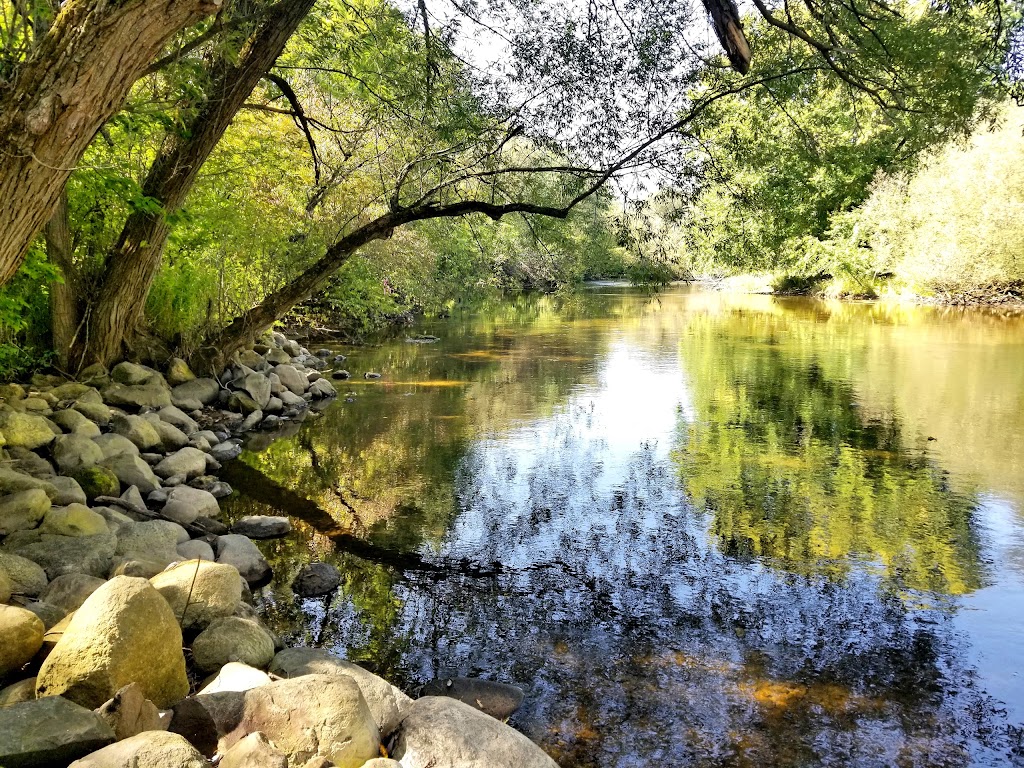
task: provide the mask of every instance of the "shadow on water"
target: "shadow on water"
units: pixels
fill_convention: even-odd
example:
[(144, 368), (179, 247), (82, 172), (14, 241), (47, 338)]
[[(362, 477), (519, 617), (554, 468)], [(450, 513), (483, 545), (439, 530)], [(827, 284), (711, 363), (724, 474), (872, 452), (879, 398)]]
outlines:
[[(229, 502), (228, 515), (285, 511), (294, 516), (295, 534), (263, 545), (276, 579), (257, 596), (269, 622), (292, 642), (335, 648), (410, 690), (436, 676), (459, 672), (514, 682), (528, 690), (527, 702), (512, 721), (565, 766), (1007, 765), (1021, 760), (1021, 693), (994, 698), (975, 663), (989, 645), (973, 595), (994, 593), (1018, 617), (1012, 631), (1021, 630), (1021, 572), (987, 541), (988, 497), (995, 493), (1014, 509), (1001, 523), (1023, 541), (1020, 509), (1024, 480), (989, 442), (1020, 445), (1024, 358), (1019, 322), (896, 310), (671, 290), (657, 298), (606, 286), (572, 297), (521, 297), (417, 330), (443, 337), (436, 345), (394, 343), (350, 351), (349, 368), (385, 372), (378, 383), (355, 379), (337, 403), (288, 438), (247, 451), (231, 471), (242, 495)], [(287, 587), (298, 568), (313, 558), (336, 563), (346, 576), (338, 595), (298, 601)], [(989, 434), (978, 435), (934, 403), (970, 402), (997, 415), (973, 417)], [(961, 381), (972, 393), (951, 392), (956, 383), (940, 378), (942, 362), (973, 365)], [(935, 360), (931, 388), (908, 396), (900, 387), (916, 385)], [(966, 456), (939, 444), (959, 432)]]

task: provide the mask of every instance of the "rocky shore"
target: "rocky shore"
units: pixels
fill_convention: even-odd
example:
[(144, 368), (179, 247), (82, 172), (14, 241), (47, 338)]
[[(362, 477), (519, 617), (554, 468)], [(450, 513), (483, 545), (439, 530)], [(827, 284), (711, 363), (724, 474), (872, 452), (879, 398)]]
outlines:
[[(276, 332), (242, 354), (217, 378), (197, 378), (182, 360), (170, 360), (164, 372), (128, 362), (83, 370), (76, 382), (37, 374), (30, 385), (0, 385), (0, 767), (195, 768), (217, 764), (223, 768), (387, 768), (550, 768), (556, 764), (527, 738), (501, 721), (518, 705), (517, 689), (461, 679), (429, 687), (416, 701), (371, 672), (318, 648), (284, 648), (252, 607), (252, 591), (268, 580), (271, 569), (253, 540), (284, 535), (291, 529), (288, 517), (252, 516), (224, 525), (217, 500), (233, 492), (215, 473), (241, 452), (241, 434), (306, 417), (311, 405), (337, 394), (327, 377), (346, 378), (342, 358), (322, 349), (316, 355)], [(310, 563), (292, 585), (299, 595), (327, 594), (339, 586), (339, 574), (326, 563)]]

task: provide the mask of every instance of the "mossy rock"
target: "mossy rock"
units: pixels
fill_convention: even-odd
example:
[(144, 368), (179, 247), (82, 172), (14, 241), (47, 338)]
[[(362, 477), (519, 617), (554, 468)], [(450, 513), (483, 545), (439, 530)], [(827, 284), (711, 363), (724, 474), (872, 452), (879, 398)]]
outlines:
[(107, 467), (96, 465), (82, 468), (74, 472), (71, 476), (79, 483), (87, 498), (90, 502), (99, 496), (120, 496), (120, 483), (115, 473)]

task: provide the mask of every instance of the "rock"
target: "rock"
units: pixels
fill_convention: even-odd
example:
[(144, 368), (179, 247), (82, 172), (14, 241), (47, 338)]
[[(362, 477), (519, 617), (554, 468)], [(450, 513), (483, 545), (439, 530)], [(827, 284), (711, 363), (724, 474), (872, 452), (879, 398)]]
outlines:
[(13, 586), (10, 580), (4, 572), (0, 569), (0, 604), (10, 602), (13, 590)]
[(186, 362), (180, 358), (172, 358), (169, 362), (165, 378), (168, 384), (173, 387), (194, 380), (196, 376), (191, 370)]
[(153, 577), (150, 581), (171, 607), (173, 614), (184, 629), (205, 628), (217, 619), (231, 616), (242, 597), (242, 579), (237, 569), (229, 565), (198, 560), (192, 560), (180, 563)]
[(6, 450), (10, 460), (8, 465), (11, 469), (22, 472), (33, 477), (49, 482), (56, 475), (53, 465), (37, 453), (24, 448), (8, 446)]
[(346, 380), (351, 378), (351, 374), (349, 371), (342, 369), (332, 371), (331, 376), (332, 378), (338, 380)]
[(397, 761), (387, 758), (375, 758), (368, 761), (360, 768), (402, 768), (402, 764)]
[(211, 450), (211, 445), (205, 437), (191, 436), (188, 445), (200, 449), (207, 453)]
[[(119, 496), (121, 484), (117, 470), (110, 466), (94, 465), (92, 466), (84, 466), (72, 472), (71, 476), (79, 486), (89, 501), (101, 496)], [(104, 462), (126, 463), (137, 459), (127, 456), (118, 456), (111, 460), (103, 459)]]
[(188, 478), (183, 474), (177, 474), (163, 479), (164, 487), (171, 488), (184, 485)]
[(110, 580), (91, 595), (73, 616), (62, 636), (41, 666), (38, 676), (37, 696), (61, 695), (85, 706), (98, 707), (128, 683), (138, 683), (143, 694), (161, 708), (168, 707), (187, 695), (189, 688), (182, 648), (181, 630), (171, 608), (156, 588), (144, 579), (119, 576)]
[[(38, 616), (43, 622), (45, 629), (48, 631), (66, 617), (65, 612), (60, 608), (45, 602), (37, 601), (31, 601), (25, 603), (23, 607)], [(44, 636), (44, 646), (45, 644), (45, 634)]]
[(37, 488), (20, 491), (0, 498), (0, 535), (7, 535), (16, 531), (33, 529), (38, 526), (50, 508), (50, 498), (43, 490)]
[(265, 409), (264, 409), (266, 413), (275, 415), (280, 414), (284, 406), (282, 400), (276, 396), (272, 396), (269, 401)]
[(256, 410), (245, 417), (236, 429), (237, 432), (242, 433), (255, 429), (263, 419), (263, 412), (260, 410)]
[(171, 392), (171, 398), (173, 405), (186, 411), (199, 410), (215, 401), (220, 391), (220, 386), (216, 380), (208, 378), (197, 378), (190, 381), (174, 386)]
[(301, 396), (309, 387), (309, 383), (305, 376), (299, 373), (297, 369), (291, 365), (279, 365), (275, 368), (275, 372), (283, 385), (294, 394)]
[(230, 691), (240, 692), (271, 683), (271, 679), (269, 675), (261, 670), (239, 662), (227, 662), (216, 675), (204, 685), (197, 695), (205, 695)]
[(197, 636), (192, 645), (192, 653), (195, 664), (201, 671), (212, 672), (218, 669), (228, 662), (235, 661), (257, 668), (265, 668), (275, 656), (274, 639), (267, 630), (254, 620), (233, 616), (214, 620), (210, 625)]
[(360, 768), (366, 760), (379, 755), (379, 742), (375, 723), (354, 681), (343, 676), (311, 675), (295, 679), (278, 681), (243, 692), (226, 692), (193, 697), (176, 706), (170, 729), (184, 735), (201, 750), (211, 754), (215, 751), (225, 752), (251, 732), (262, 732), (289, 760), (290, 765), (297, 766), (318, 755), (327, 758), (340, 768)]
[(53, 446), (53, 454), (54, 460), (61, 473), (70, 474), (77, 469), (94, 465), (98, 463), (104, 458), (103, 451), (92, 439), (79, 434), (70, 434), (58, 437)]
[(75, 537), (100, 535), (110, 533), (106, 521), (101, 515), (80, 504), (73, 504), (65, 507), (53, 507), (48, 511), (39, 527), (40, 532), (63, 536), (71, 536)]
[(412, 700), (385, 680), (353, 663), (339, 658), (322, 649), (304, 648), (286, 648), (275, 656), (268, 670), (270, 674), (285, 678), (296, 678), (306, 675), (339, 675), (351, 678), (357, 683), (378, 727), (381, 734), (386, 735), (393, 731), (404, 714), (412, 704)]
[(236, 392), (231, 394), (228, 400), (227, 405), (230, 410), (247, 415), (253, 412), (260, 410), (259, 404), (245, 392)]
[(66, 765), (71, 761), (95, 751), (114, 740), (114, 733), (95, 713), (61, 697), (50, 697), (24, 702), (0, 709), (0, 764), (6, 768), (47, 768)]
[(0, 679), (27, 664), (41, 647), (45, 630), (43, 622), (33, 613), (21, 607), (0, 605)]
[(54, 485), (48, 480), (39, 479), (23, 473), (4, 467), (0, 467), (0, 494), (7, 495), (33, 489), (43, 490), (51, 500), (58, 494)]
[(324, 359), (332, 355), (332, 350), (325, 348), (321, 348), (316, 350), (314, 354), (318, 357)]
[(507, 720), (522, 704), (525, 694), (521, 689), (513, 685), (475, 678), (463, 677), (450, 677), (431, 680), (422, 687), (421, 696), (447, 696), (463, 702), (501, 721)]
[(68, 768), (210, 768), (210, 764), (195, 748), (179, 735), (159, 730), (149, 730), (130, 737), (99, 750), (71, 764)]
[(295, 408), (304, 408), (308, 405), (305, 399), (286, 390), (280, 394), (280, 398), (284, 406)]
[(237, 360), (240, 364), (249, 368), (254, 368), (266, 362), (266, 361), (255, 349), (247, 349), (238, 354)]
[(159, 446), (159, 450), (166, 452), (175, 451), (189, 445), (189, 438), (183, 431), (174, 426), (155, 417), (151, 423), (153, 427), (159, 436), (160, 441)]
[(405, 715), (391, 741), (390, 754), (405, 768), (557, 768), (557, 764), (525, 735), (468, 705), (452, 698), (429, 696), (416, 700)]
[(324, 595), (334, 591), (339, 587), (341, 580), (341, 574), (337, 568), (327, 563), (316, 562), (310, 563), (303, 567), (292, 582), (292, 590), (301, 597), (314, 597)]
[(76, 411), (80, 413), (90, 421), (102, 427), (108, 425), (112, 414), (111, 409), (102, 402), (98, 403), (90, 402), (79, 400), (71, 407)]
[(286, 756), (274, 748), (263, 734), (259, 732), (254, 732), (246, 736), (234, 744), (224, 755), (218, 766), (222, 768), (288, 768), (288, 761)]
[(326, 398), (336, 396), (337, 392), (331, 383), (326, 379), (321, 378), (311, 383), (309, 391), (316, 398)]
[(168, 494), (166, 502), (161, 512), (164, 516), (181, 524), (186, 525), (192, 523), (198, 516), (217, 517), (220, 513), (220, 507), (215, 497), (207, 491), (186, 486), (179, 486), (171, 489)]
[(320, 380), (323, 376), (318, 371), (314, 370), (309, 372), (306, 376), (307, 381), (311, 384), (316, 381)]
[(291, 356), (283, 350), (279, 349), (271, 349), (265, 356), (267, 361), (275, 365), (288, 364), (291, 360)]
[(36, 677), (30, 677), (7, 686), (0, 690), (0, 708), (6, 707), (27, 701), (31, 701), (35, 699), (35, 689)]
[(100, 577), (105, 576), (110, 569), (115, 552), (117, 542), (116, 535), (108, 534), (75, 537), (47, 534), (41, 534), (36, 541), (12, 548), (13, 553), (34, 561), (44, 569), (48, 578), (53, 579), (66, 573), (81, 572)]
[(0, 431), (6, 440), (6, 445), (20, 447), (30, 450), (34, 450), (50, 444), (54, 440), (55, 436), (49, 425), (48, 420), (41, 416), (13, 411), (0, 411)]
[(139, 456), (140, 452), (137, 446), (124, 436), (113, 433), (107, 433), (93, 440), (101, 449), (104, 459), (112, 458), (120, 455)]
[(177, 546), (177, 551), (180, 558), (184, 560), (202, 560), (212, 562), (215, 560), (215, 555), (211, 545), (200, 539), (196, 539), (182, 543)]
[(50, 419), (64, 430), (72, 433), (80, 429), (92, 427), (98, 431), (98, 427), (83, 414), (71, 408), (56, 411)]
[(156, 466), (153, 471), (160, 477), (170, 477), (174, 475), (182, 474), (189, 478), (204, 474), (206, 469), (206, 454), (198, 449), (190, 447), (184, 447), (167, 457)]
[[(103, 517), (107, 524), (108, 530), (117, 536), (121, 531), (134, 525), (136, 521), (131, 517), (118, 509), (105, 506), (98, 506), (93, 509)], [(103, 500), (111, 497), (99, 497)]]
[(257, 583), (270, 576), (271, 568), (259, 550), (248, 537), (236, 534), (228, 534), (219, 537), (217, 541), (217, 562), (234, 566), (245, 580), (250, 583)]
[(381, 379), (381, 374), (376, 372), (364, 372), (364, 379), (368, 380)]
[(130, 486), (120, 495), (120, 500), (129, 506), (134, 513), (146, 513), (146, 506), (139, 489), (135, 486)]
[(234, 523), (230, 529), (232, 533), (242, 535), (254, 539), (264, 539), (284, 536), (292, 530), (290, 520), (286, 517), (262, 515), (244, 516)]
[(40, 595), (42, 600), (61, 609), (65, 615), (77, 610), (93, 592), (105, 583), (104, 579), (80, 573), (69, 573), (60, 576), (53, 580)]
[(127, 526), (119, 532), (116, 554), (125, 559), (155, 562), (159, 570), (180, 559), (177, 549), (182, 528), (175, 523), (163, 520), (151, 520)]
[(241, 388), (257, 403), (259, 408), (265, 407), (271, 395), (269, 378), (263, 374), (253, 371), (245, 376), (241, 383)]
[[(124, 487), (135, 485), (141, 493), (148, 493), (160, 487), (160, 481), (150, 466), (138, 456), (122, 454), (104, 460), (101, 465), (109, 468)], [(119, 490), (109, 495), (117, 495)]]
[(50, 499), (54, 505), (65, 506), (76, 503), (85, 505), (88, 500), (86, 495), (80, 484), (73, 477), (55, 476), (48, 481), (56, 488), (57, 494)]
[(128, 386), (117, 383), (113, 383), (106, 387), (103, 392), (104, 399), (107, 404), (124, 407), (145, 408), (151, 408), (158, 409), (172, 405), (171, 394), (162, 380), (135, 386)]
[(176, 427), (188, 436), (192, 436), (198, 431), (199, 427), (198, 423), (179, 408), (174, 406), (162, 408), (157, 414), (162, 421)]
[(143, 417), (135, 415), (124, 415), (116, 414), (112, 417), (111, 424), (112, 431), (128, 439), (141, 451), (149, 451), (161, 447), (161, 437), (155, 426)]
[(140, 365), (126, 361), (116, 365), (110, 372), (110, 377), (114, 382), (125, 385), (139, 385), (147, 383), (153, 378), (156, 373), (153, 369)]
[(209, 454), (219, 461), (224, 462), (236, 458), (242, 451), (241, 445), (232, 441), (228, 441), (215, 444)]
[(113, 730), (116, 739), (120, 741), (147, 731), (161, 731), (165, 729), (156, 706), (146, 698), (137, 684), (131, 683), (116, 692), (113, 697), (96, 710), (96, 714)]
[(0, 551), (0, 572), (4, 573), (9, 580), (14, 594), (36, 597), (46, 588), (48, 581), (45, 571), (33, 561), (9, 552)]

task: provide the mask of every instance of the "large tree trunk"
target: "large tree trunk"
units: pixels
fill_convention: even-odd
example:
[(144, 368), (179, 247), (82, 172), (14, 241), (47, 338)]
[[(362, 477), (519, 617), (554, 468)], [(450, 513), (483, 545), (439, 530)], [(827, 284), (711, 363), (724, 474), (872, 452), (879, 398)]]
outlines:
[(70, 364), (70, 352), (78, 326), (78, 275), (72, 259), (72, 240), (70, 231), (67, 192), (63, 191), (56, 207), (44, 230), (48, 260), (58, 268), (63, 281), (50, 284), (51, 326), (53, 348), (57, 355), (59, 366), (67, 372)]
[(50, 218), (69, 175), (102, 125), (121, 107), (131, 87), (172, 35), (219, 8), (220, 0), (126, 0), (122, 2), (104, 2), (97, 0), (67, 0), (49, 29), (0, 96), (0, 262), (0, 286), (16, 273), (34, 237)]
[(166, 215), (180, 209), (196, 180), (200, 170), (249, 96), (280, 55), (291, 36), (313, 6), (315, 0), (284, 0), (271, 8), (247, 41), (237, 59), (221, 58), (214, 66), (204, 106), (185, 129), (166, 140), (151, 167), (143, 186), (143, 194), (160, 202), (163, 210), (159, 214), (136, 212), (129, 217), (113, 250), (108, 256), (107, 265), (91, 315), (84, 361), (108, 364), (120, 355), (122, 346), (131, 336), (144, 308), (145, 301), (160, 265), (169, 230)]

